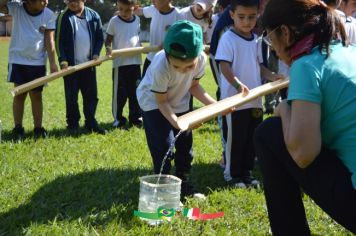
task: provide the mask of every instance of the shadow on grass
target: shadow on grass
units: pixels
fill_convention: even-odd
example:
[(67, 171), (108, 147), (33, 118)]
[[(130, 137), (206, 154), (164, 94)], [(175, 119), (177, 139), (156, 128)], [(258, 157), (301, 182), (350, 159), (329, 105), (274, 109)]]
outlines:
[[(72, 134), (72, 135), (68, 133), (66, 127), (60, 128), (51, 129), (47, 129), (48, 133), (48, 137), (53, 138), (60, 139), (64, 137), (70, 137), (77, 138), (83, 135), (86, 135), (91, 134), (91, 131), (86, 130), (83, 126), (79, 128), (79, 133), (75, 135)], [(5, 142), (15, 142), (11, 130), (3, 130), (2, 135), (2, 141)], [(118, 129), (112, 126), (112, 123), (99, 123), (100, 127), (101, 127), (109, 132), (113, 131)], [(24, 140), (29, 139), (27, 140), (33, 139), (33, 131), (31, 130), (26, 130)], [(124, 132), (133, 127), (132, 125), (127, 125), (125, 128), (127, 129), (119, 129), (123, 132)]]
[[(80, 219), (84, 225), (104, 225), (110, 222), (115, 221), (122, 222), (127, 228), (134, 227), (136, 221), (133, 221), (133, 211), (138, 208), (139, 190), (139, 177), (150, 174), (152, 170), (144, 169), (125, 170), (109, 169), (100, 169), (94, 171), (59, 177), (51, 182), (40, 187), (31, 197), (27, 202), (0, 215), (0, 235), (13, 235), (22, 234), (24, 229), (33, 224), (54, 224), (54, 222), (67, 221), (77, 221)], [(192, 176), (198, 190), (205, 194), (209, 194), (213, 190), (220, 188), (224, 184), (221, 169), (215, 164), (194, 164), (192, 170)]]
[(69, 221), (80, 219), (85, 223), (96, 225), (105, 225), (106, 223), (118, 218), (124, 222), (128, 222), (133, 217), (132, 212), (137, 209), (139, 193), (139, 177), (149, 174), (150, 170), (144, 169), (127, 170), (107, 169), (100, 169), (94, 171), (59, 177), (53, 181), (44, 185), (36, 191), (26, 203), (10, 210), (0, 215), (0, 235), (12, 235), (21, 234), (23, 228), (25, 228), (34, 223), (41, 224), (47, 224), (51, 222), (64, 220)]

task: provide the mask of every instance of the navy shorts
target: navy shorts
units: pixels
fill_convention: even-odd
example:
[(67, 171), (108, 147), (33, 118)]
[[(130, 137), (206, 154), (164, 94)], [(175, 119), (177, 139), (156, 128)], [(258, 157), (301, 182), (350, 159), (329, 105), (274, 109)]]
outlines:
[[(36, 79), (40, 77), (42, 77), (46, 75), (46, 67), (43, 65), (38, 66), (30, 65), (10, 64), (12, 63), (8, 64), (8, 82), (11, 82), (16, 84), (17, 85), (21, 85), (27, 83)], [(43, 90), (43, 86), (39, 86), (31, 90), (32, 91), (41, 91)]]

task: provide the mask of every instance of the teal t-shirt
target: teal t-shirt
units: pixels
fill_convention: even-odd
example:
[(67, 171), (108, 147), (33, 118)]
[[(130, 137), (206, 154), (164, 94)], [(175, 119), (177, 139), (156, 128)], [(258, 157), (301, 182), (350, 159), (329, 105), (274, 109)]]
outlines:
[(335, 150), (338, 156), (351, 173), (353, 186), (356, 190), (356, 46), (343, 47), (340, 42), (335, 42), (329, 46), (331, 52), (328, 58), (325, 58), (325, 54), (320, 53), (317, 47), (312, 49), (311, 53), (294, 61), (291, 67), (290, 74), (290, 83), (288, 93), (288, 100), (301, 100), (320, 104), (321, 108), (321, 131), (322, 143), (331, 150)]

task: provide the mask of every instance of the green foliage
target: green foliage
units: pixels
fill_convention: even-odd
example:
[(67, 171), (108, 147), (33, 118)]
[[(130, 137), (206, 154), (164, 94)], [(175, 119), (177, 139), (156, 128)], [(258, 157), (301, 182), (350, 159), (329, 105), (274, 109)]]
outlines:
[[(9, 92), (13, 85), (6, 83), (8, 41), (0, 41), (0, 51), (4, 60), (0, 60), (0, 93), (2, 97), (0, 104), (0, 117), (4, 127), (3, 138), (0, 148), (0, 235), (154, 235), (269, 235), (269, 225), (262, 190), (247, 190), (227, 188), (224, 183), (222, 170), (217, 163), (222, 155), (218, 128), (214, 120), (194, 131), (194, 158), (192, 174), (198, 189), (208, 196), (205, 201), (190, 199), (185, 203), (185, 207), (199, 207), (205, 212), (225, 211), (224, 218), (205, 222), (195, 221), (179, 218), (156, 227), (151, 227), (133, 216), (133, 211), (137, 209), (139, 192), (139, 177), (152, 173), (152, 162), (146, 143), (144, 130), (132, 127), (127, 131), (112, 129), (111, 102), (111, 63), (107, 62), (98, 67), (98, 87), (100, 100), (97, 111), (97, 118), (101, 125), (110, 131), (104, 136), (83, 132), (77, 137), (66, 136), (65, 127), (65, 104), (62, 78), (49, 83), (44, 90), (44, 125), (50, 133), (50, 138), (36, 141), (32, 139), (33, 125), (29, 98), (26, 102), (24, 125), (28, 137), (21, 143), (12, 143), (10, 133), (13, 126), (12, 113), (12, 97)], [(304, 201), (311, 229), (319, 235), (352, 235), (336, 224), (309, 199), (305, 196)], [(202, 80), (203, 85), (210, 94), (214, 94), (215, 86), (209, 67), (206, 68), (206, 76)], [(195, 103), (196, 108), (202, 104)], [(129, 112), (125, 109), (125, 116)]]

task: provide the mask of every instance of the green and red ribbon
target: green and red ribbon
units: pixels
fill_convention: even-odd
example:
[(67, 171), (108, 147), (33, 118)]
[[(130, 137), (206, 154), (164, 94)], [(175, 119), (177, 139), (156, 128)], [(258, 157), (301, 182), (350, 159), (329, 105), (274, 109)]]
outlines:
[(141, 218), (155, 220), (171, 220), (172, 217), (177, 216), (183, 215), (183, 216), (193, 220), (208, 220), (217, 218), (222, 217), (224, 216), (224, 212), (218, 212), (214, 213), (202, 214), (199, 208), (190, 208), (176, 209), (178, 210), (171, 208), (159, 208), (158, 207), (157, 212), (153, 213), (149, 212), (134, 211), (134, 215), (139, 217)]

